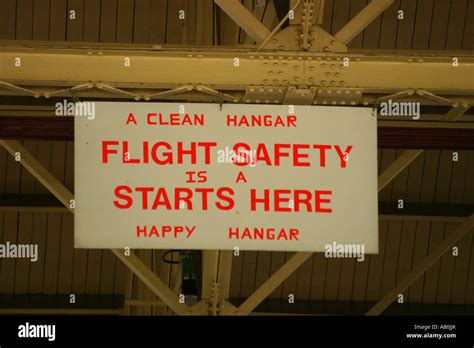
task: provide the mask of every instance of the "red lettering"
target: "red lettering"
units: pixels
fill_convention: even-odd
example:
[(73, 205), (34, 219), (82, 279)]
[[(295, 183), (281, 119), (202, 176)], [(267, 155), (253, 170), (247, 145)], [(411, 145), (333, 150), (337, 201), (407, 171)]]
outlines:
[(330, 208), (325, 208), (321, 207), (321, 203), (331, 203), (331, 199), (329, 198), (325, 199), (321, 198), (321, 195), (332, 195), (332, 191), (316, 191), (316, 206), (315, 211), (317, 212), (332, 213), (332, 209)]
[(111, 145), (116, 145), (116, 146), (120, 143), (117, 141), (102, 141), (102, 163), (108, 163), (108, 154), (116, 154), (119, 152), (115, 149), (112, 150), (108, 148), (110, 144)]
[(346, 156), (348, 156), (353, 147), (352, 145), (347, 146), (344, 152), (343, 153), (338, 145), (334, 145), (338, 155), (339, 155), (341, 168), (346, 168), (347, 163)]
[[(125, 201), (125, 203), (120, 203), (117, 199), (113, 202), (115, 206), (116, 207), (120, 209), (128, 209), (132, 206), (133, 202), (133, 199), (129, 196), (131, 194), (132, 194), (132, 189), (128, 186), (124, 185), (120, 185), (115, 188), (114, 193), (116, 197)], [(125, 194), (126, 193), (130, 194), (128, 195)], [(122, 193), (124, 191), (126, 192)]]
[(130, 113), (127, 119), (126, 124), (127, 125), (131, 122), (133, 122), (136, 126), (137, 124), (137, 122), (135, 118), (134, 117), (133, 113)]
[(256, 189), (251, 189), (251, 199), (250, 197), (251, 205), (251, 211), (256, 211), (256, 207), (257, 203), (263, 203), (264, 205), (264, 211), (269, 211), (270, 209), (270, 190), (266, 189), (264, 191), (264, 198), (257, 198), (256, 193)]

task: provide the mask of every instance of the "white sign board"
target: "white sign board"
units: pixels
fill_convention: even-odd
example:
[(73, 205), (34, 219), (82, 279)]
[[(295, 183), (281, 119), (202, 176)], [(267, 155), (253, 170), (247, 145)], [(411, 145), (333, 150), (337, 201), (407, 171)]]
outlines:
[(377, 168), (376, 119), (370, 108), (306, 106), (288, 106), (224, 104), (221, 111), (218, 104), (134, 103), (95, 102), (93, 106), (94, 115), (89, 117), (75, 116), (75, 242), (77, 248), (220, 249), (301, 251), (324, 251), (327, 244), (363, 244), (367, 253), (378, 253)]

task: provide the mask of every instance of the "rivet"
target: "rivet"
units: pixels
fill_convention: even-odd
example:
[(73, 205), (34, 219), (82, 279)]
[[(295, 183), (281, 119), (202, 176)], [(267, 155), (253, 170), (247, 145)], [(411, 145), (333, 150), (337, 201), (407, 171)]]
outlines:
[(277, 39), (273, 39), (272, 42), (274, 44), (275, 44), (279, 41)]

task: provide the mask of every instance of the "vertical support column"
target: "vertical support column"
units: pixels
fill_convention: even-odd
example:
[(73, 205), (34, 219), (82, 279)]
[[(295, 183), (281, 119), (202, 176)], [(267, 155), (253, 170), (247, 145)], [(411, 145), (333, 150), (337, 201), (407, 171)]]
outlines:
[(203, 308), (208, 308), (207, 313), (202, 313), (204, 314), (217, 315), (217, 311), (218, 295), (216, 292), (216, 288), (218, 276), (219, 256), (219, 251), (215, 250), (204, 250), (202, 260), (202, 298), (208, 305)]
[(202, 288), (202, 301), (204, 301), (203, 307), (205, 309), (203, 314), (218, 315), (223, 313), (223, 306), (229, 296), (230, 280), (232, 261), (232, 251), (203, 251)]

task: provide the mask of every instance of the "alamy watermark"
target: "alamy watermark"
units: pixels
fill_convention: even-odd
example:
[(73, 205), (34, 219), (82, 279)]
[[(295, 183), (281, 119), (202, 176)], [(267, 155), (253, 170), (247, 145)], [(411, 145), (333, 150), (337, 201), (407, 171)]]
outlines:
[(382, 116), (407, 116), (411, 117), (415, 120), (420, 119), (420, 103), (416, 102), (400, 102), (392, 101), (390, 98), (388, 101), (380, 103), (380, 110), (379, 114)]
[(217, 150), (217, 163), (227, 163), (247, 165), (251, 167), (255, 167), (257, 165), (256, 150), (243, 150), (235, 151), (229, 147), (225, 147), (225, 149), (221, 149)]
[(55, 341), (56, 335), (56, 325), (37, 325), (26, 322), (25, 324), (19, 325), (18, 330), (18, 338), (46, 338), (49, 342)]
[(5, 244), (0, 244), (0, 258), (29, 258), (31, 262), (38, 262), (38, 244), (14, 244), (7, 241)]
[(331, 244), (325, 244), (325, 258), (357, 258), (357, 262), (363, 262), (365, 259), (365, 244), (339, 244), (335, 241)]
[(55, 104), (55, 112), (56, 116), (69, 116), (86, 117), (90, 120), (95, 119), (95, 102), (69, 102), (64, 98), (63, 102), (59, 102)]

